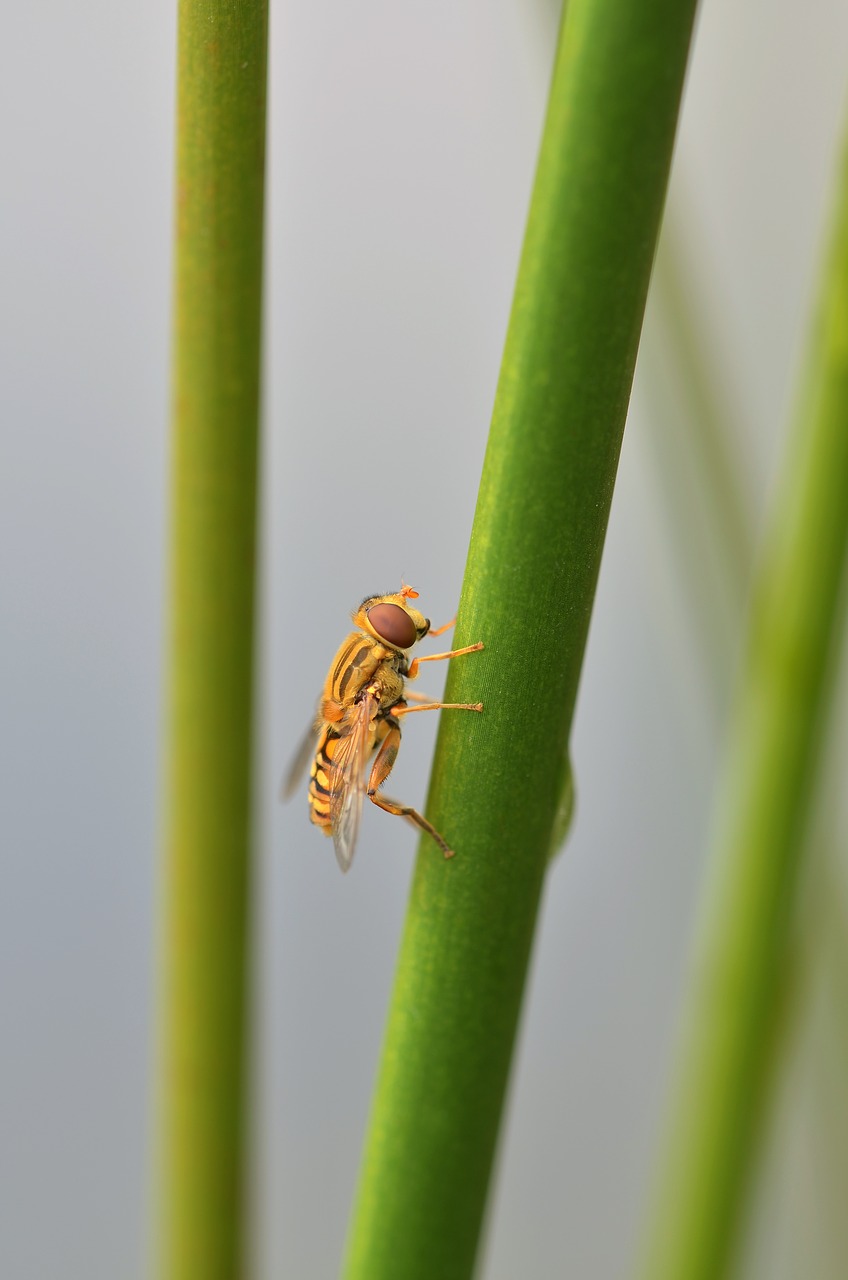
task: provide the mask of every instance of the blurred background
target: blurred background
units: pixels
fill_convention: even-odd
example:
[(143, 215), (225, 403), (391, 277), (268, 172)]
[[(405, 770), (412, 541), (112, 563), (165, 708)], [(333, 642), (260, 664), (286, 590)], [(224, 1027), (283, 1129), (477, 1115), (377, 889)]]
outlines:
[[(364, 595), (412, 582), (435, 625), (456, 609), (541, 125), (559, 14), (546, 0), (353, 6), (293, 2), (272, 5), (258, 708), (256, 1013), (252, 1239), (255, 1276), (322, 1280), (337, 1273), (413, 859), (415, 834), (376, 810), (366, 813), (354, 871), (340, 877), (331, 848), (307, 823), (305, 795), (283, 808), (276, 791), (353, 607)], [(94, 0), (82, 10), (49, 1), (9, 12), (1, 86), (3, 143), (0, 482), (0, 798), (3, 880), (0, 902), (0, 1273), (18, 1280), (139, 1280), (147, 1269), (153, 1154), (158, 825), (166, 550), (169, 308), (175, 9), (161, 0), (137, 9)], [(654, 291), (636, 380), (574, 728), (577, 822), (545, 892), (482, 1271), (491, 1280), (565, 1273), (587, 1280), (625, 1278), (641, 1219), (660, 1121), (740, 621), (690, 441), (690, 394), (675, 368), (678, 327), (663, 291)], [(666, 221), (675, 249), (663, 261), (696, 319), (696, 340), (727, 437), (752, 539), (760, 528), (782, 444), (814, 287), (845, 104), (848, 10), (834, 3), (747, 5), (708, 0), (696, 33)], [(791, 1032), (739, 1274), (759, 1280), (844, 1274), (844, 1162), (838, 1167), (838, 1022), (826, 1016), (827, 982), (813, 983)], [(408, 724), (393, 793), (422, 804), (436, 724), (426, 716)]]

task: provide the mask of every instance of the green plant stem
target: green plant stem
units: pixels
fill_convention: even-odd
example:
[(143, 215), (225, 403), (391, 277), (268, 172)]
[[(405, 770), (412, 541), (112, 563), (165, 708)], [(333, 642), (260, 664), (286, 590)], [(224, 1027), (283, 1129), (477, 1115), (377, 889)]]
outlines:
[(446, 696), (452, 701), (485, 701), (483, 716), (451, 712), (441, 725), (427, 814), (458, 851), (445, 863), (425, 840), (418, 857), (346, 1263), (347, 1280), (453, 1280), (472, 1274), (537, 910), (559, 798), (566, 784), (568, 739), (615, 476), (651, 265), (665, 191), (694, 9), (692, 0), (570, 0), (562, 30), (465, 577), (456, 644), (484, 640), (487, 650), (453, 663)]
[(720, 392), (720, 378), (709, 355), (706, 327), (693, 304), (691, 283), (686, 279), (685, 253), (681, 244), (681, 233), (673, 218), (666, 217), (658, 249), (652, 285), (660, 297), (665, 342), (671, 349), (671, 357), (685, 383), (690, 404), (691, 443), (697, 455), (698, 468), (715, 514), (711, 523), (716, 540), (721, 544), (721, 564), (730, 580), (730, 589), (737, 607), (744, 601), (748, 568), (752, 559), (753, 537), (752, 524), (735, 455), (738, 446)]
[(848, 520), (848, 184), (843, 171), (834, 243), (825, 274), (806, 381), (765, 556), (757, 581), (748, 644), (720, 799), (718, 828), (685, 1019), (673, 1121), (642, 1272), (646, 1280), (717, 1280), (728, 1273), (748, 1170), (755, 1147), (760, 1106), (792, 909), (797, 870), (804, 850), (817, 761), (824, 735), (834, 642), (839, 633)]
[(705, 305), (686, 269), (679, 218), (673, 206), (666, 211), (656, 257), (641, 348), (640, 368), (649, 389), (647, 426), (655, 457), (657, 476), (669, 522), (669, 544), (677, 561), (682, 590), (690, 605), (695, 643), (707, 670), (709, 708), (718, 715), (727, 704), (753, 560), (754, 532), (746, 503), (739, 460), (739, 407), (731, 403), (713, 352)]
[(250, 820), (251, 730), (257, 435), (259, 396), (267, 21), (266, 0), (182, 0), (179, 7), (173, 406), (169, 728), (165, 858), (165, 920), (161, 982), (164, 1024), (161, 1094), (162, 1117), (159, 1271), (168, 1280), (231, 1280), (243, 1274), (240, 1233), (243, 1154)]

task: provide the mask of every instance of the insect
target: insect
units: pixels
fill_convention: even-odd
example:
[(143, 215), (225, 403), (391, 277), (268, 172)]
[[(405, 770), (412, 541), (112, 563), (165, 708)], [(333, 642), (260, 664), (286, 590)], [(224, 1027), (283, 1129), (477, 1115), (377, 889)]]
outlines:
[[(349, 869), (354, 854), (364, 797), (388, 812), (405, 818), (430, 835), (450, 859), (454, 851), (422, 814), (379, 793), (395, 762), (401, 741), (400, 719), (415, 711), (442, 709), (484, 710), (481, 703), (439, 703), (407, 690), (404, 682), (415, 679), (422, 662), (442, 660), (482, 650), (482, 642), (446, 652), (409, 659), (409, 650), (427, 634), (438, 636), (453, 626), (453, 621), (433, 631), (429, 621), (411, 603), (419, 594), (403, 583), (399, 593), (366, 597), (352, 615), (356, 628), (340, 646), (327, 675), (316, 718), (296, 755), (282, 788), (283, 797), (291, 796), (312, 756), (308, 797), (311, 821), (333, 838), (337, 860), (343, 873)], [(376, 753), (366, 779), (366, 767)]]

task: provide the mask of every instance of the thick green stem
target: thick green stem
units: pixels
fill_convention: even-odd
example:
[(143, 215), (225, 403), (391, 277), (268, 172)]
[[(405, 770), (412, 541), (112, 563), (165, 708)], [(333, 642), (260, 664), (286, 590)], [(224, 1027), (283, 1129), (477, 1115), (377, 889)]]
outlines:
[(427, 813), (458, 852), (448, 863), (425, 840), (417, 864), (347, 1259), (348, 1280), (458, 1280), (472, 1274), (538, 904), (566, 770), (567, 744), (613, 488), (650, 270), (665, 191), (694, 10), (693, 0), (570, 0), (563, 26), (469, 555), (456, 638), (458, 645), (482, 639), (487, 650), (454, 662), (446, 694), (451, 701), (484, 700), (486, 713), (443, 718)]
[(164, 1280), (231, 1280), (240, 1275), (247, 973), (247, 916), (249, 884), (252, 668), (263, 211), (267, 14), (265, 0), (181, 0), (179, 13), (173, 412), (169, 754), (166, 829), (164, 953), (161, 976), (164, 1021), (159, 1271)]
[(843, 175), (835, 237), (825, 276), (805, 388), (754, 600), (750, 634), (720, 800), (718, 829), (685, 1020), (673, 1123), (642, 1274), (646, 1280), (717, 1280), (727, 1274), (756, 1138), (756, 1129), (792, 909), (796, 875), (806, 842), (812, 787), (825, 726), (832, 652), (841, 622), (840, 605), (848, 527), (848, 169)]

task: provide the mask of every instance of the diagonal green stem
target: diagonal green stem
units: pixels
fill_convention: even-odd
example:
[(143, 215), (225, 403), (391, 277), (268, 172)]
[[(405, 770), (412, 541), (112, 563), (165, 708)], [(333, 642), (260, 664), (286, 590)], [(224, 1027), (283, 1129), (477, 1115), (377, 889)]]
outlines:
[(843, 170), (834, 242), (825, 273), (805, 388), (755, 595), (748, 646), (721, 795), (719, 825), (684, 1026), (679, 1081), (672, 1128), (642, 1273), (646, 1280), (715, 1280), (727, 1274), (752, 1152), (792, 910), (796, 874), (804, 850), (817, 761), (824, 734), (834, 646), (841, 622), (841, 597), (848, 533), (848, 164)]
[(244, 1108), (253, 624), (263, 211), (267, 14), (265, 0), (181, 0), (179, 13), (173, 408), (169, 756), (164, 877), (166, 894), (161, 987), (164, 1020), (159, 1271), (164, 1280), (232, 1280), (241, 1274), (241, 1218)]
[(443, 718), (427, 813), (458, 851), (453, 862), (444, 862), (425, 841), (417, 864), (347, 1258), (347, 1280), (458, 1280), (472, 1274), (538, 904), (566, 770), (567, 744), (610, 505), (650, 271), (664, 195), (693, 18), (694, 0), (570, 0), (563, 25), (470, 549), (456, 638), (459, 645), (483, 639), (486, 651), (453, 663), (446, 695), (450, 701), (485, 701), (484, 716)]

